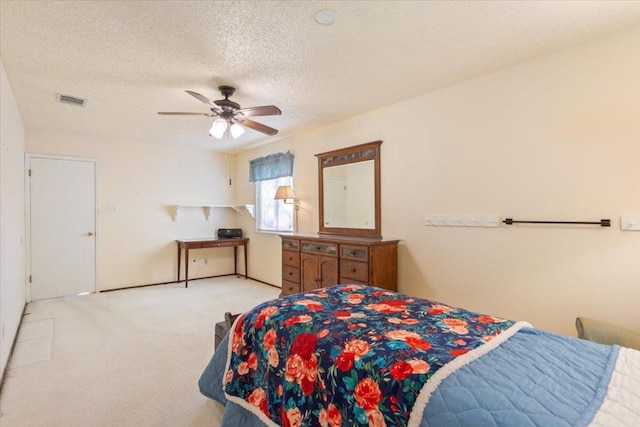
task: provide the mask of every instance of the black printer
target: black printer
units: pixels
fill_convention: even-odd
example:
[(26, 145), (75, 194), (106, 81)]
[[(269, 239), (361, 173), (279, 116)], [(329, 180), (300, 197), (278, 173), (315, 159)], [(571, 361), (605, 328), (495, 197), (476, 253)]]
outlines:
[(243, 233), (242, 229), (238, 228), (219, 228), (217, 232), (218, 239), (226, 239), (241, 238), (243, 237)]

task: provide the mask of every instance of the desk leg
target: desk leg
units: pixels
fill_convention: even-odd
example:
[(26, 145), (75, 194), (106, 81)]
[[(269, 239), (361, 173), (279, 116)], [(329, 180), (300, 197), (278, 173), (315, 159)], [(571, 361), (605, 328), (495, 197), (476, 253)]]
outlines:
[(188, 280), (189, 256), (189, 251), (188, 246), (185, 246), (185, 288), (188, 288)]
[(244, 246), (244, 254), (245, 272), (245, 279), (248, 279), (248, 270), (247, 251), (247, 244), (245, 241)]
[(181, 259), (181, 249), (179, 243), (178, 245), (177, 264), (177, 281), (175, 282), (179, 282), (180, 281), (180, 277)]
[(234, 251), (234, 275), (238, 276), (237, 269), (237, 246), (235, 246), (233, 247)]

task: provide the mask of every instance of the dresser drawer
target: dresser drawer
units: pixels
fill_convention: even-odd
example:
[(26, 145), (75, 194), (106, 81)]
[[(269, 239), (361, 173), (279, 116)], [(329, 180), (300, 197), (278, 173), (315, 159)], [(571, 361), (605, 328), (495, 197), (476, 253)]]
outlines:
[(281, 296), (290, 295), (298, 293), (300, 293), (300, 285), (297, 283), (290, 282), (286, 280), (282, 280), (282, 289)]
[(293, 267), (299, 267), (300, 265), (300, 254), (297, 252), (287, 250), (283, 250), (282, 253), (282, 263), (285, 265)]
[(309, 241), (302, 241), (302, 251), (305, 252), (326, 255), (333, 256), (337, 256), (338, 252), (338, 245), (331, 243), (324, 243)]
[(288, 265), (283, 265), (282, 268), (282, 279), (290, 282), (299, 283), (300, 281), (300, 269), (296, 267), (286, 266)]
[(365, 262), (352, 261), (344, 259), (340, 261), (340, 276), (343, 277), (366, 283), (369, 279), (369, 264)]
[(367, 262), (368, 260), (368, 253), (369, 255), (368, 247), (364, 246), (354, 246), (340, 245), (340, 257), (343, 259), (349, 259)]
[(300, 240), (286, 239), (282, 238), (282, 246), (283, 250), (298, 251), (300, 250)]

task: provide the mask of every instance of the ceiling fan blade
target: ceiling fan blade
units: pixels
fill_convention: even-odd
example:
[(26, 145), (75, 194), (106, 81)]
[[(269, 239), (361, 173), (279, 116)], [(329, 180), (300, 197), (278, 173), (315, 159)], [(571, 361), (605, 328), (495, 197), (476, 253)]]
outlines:
[(281, 111), (278, 107), (271, 105), (265, 106), (251, 107), (242, 109), (235, 111), (235, 114), (240, 114), (243, 116), (261, 116), (276, 115), (280, 115)]
[(212, 101), (203, 95), (200, 94), (192, 91), (188, 90), (184, 91), (196, 98), (202, 102), (206, 104), (211, 108), (217, 110), (218, 108)]
[(271, 136), (278, 134), (278, 130), (254, 121), (240, 117), (236, 117), (237, 121), (246, 126), (252, 129)]
[(200, 115), (209, 117), (213, 117), (216, 115), (209, 113), (200, 113), (180, 112), (158, 112), (158, 114), (163, 115)]

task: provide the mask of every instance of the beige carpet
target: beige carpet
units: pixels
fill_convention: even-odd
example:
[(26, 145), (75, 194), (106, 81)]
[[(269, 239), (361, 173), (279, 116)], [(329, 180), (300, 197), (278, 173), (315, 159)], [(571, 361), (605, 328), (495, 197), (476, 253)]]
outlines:
[(257, 282), (229, 277), (191, 281), (187, 290), (180, 284), (162, 285), (35, 302), (28, 305), (0, 398), (0, 425), (4, 427), (25, 426), (31, 427), (44, 426), (219, 426), (222, 415), (222, 406), (202, 396), (198, 391), (197, 380), (213, 352), (214, 323), (223, 320), (224, 311), (241, 312), (278, 295), (280, 290)]

